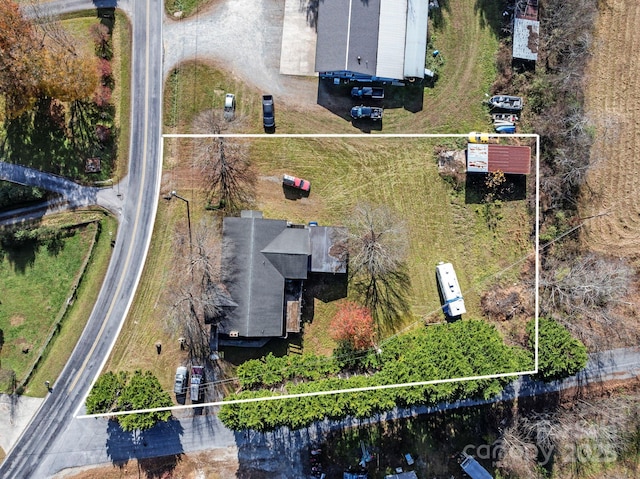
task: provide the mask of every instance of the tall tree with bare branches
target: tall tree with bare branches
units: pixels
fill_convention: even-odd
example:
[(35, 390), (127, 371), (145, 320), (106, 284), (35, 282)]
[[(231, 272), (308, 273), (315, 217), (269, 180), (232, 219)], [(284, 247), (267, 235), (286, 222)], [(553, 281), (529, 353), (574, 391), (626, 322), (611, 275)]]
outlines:
[[(222, 137), (202, 138), (197, 144), (195, 150), (195, 166), (200, 169), (209, 189), (209, 202), (220, 209), (232, 214), (253, 203), (256, 180), (256, 174), (249, 161), (246, 144), (236, 140), (232, 141)], [(224, 122), (214, 110), (209, 110), (201, 114), (197, 122), (199, 131), (203, 133), (218, 134), (222, 133)]]
[(220, 249), (219, 236), (214, 225), (204, 222), (195, 229), (193, 255), (186, 252), (186, 240), (181, 237), (176, 237), (176, 259), (182, 258), (182, 261), (176, 261), (173, 276), (174, 289), (170, 299), (170, 312), (168, 322), (171, 330), (183, 336), (191, 361), (206, 361), (210, 354), (211, 325), (216, 325), (221, 318), (222, 308), (229, 301), (229, 297), (220, 281)]
[(409, 284), (405, 263), (408, 251), (408, 243), (406, 227), (399, 215), (386, 206), (374, 206), (370, 204), (360, 204), (355, 209), (348, 224), (349, 236), (349, 261), (350, 275), (357, 289), (363, 294), (365, 306), (369, 308), (379, 328), (408, 312), (407, 296)]

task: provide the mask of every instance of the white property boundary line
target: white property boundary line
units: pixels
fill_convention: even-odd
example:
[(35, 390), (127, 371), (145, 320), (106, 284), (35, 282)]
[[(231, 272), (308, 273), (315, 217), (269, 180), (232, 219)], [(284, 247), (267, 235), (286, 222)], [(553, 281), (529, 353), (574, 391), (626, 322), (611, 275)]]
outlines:
[[(534, 370), (478, 376), (434, 380), (333, 390), (294, 394), (276, 395), (265, 397), (219, 401), (167, 407), (115, 412), (91, 415), (76, 415), (77, 418), (111, 417), (131, 414), (178, 410), (266, 401), (362, 392), (410, 387), (479, 380), (515, 377), (538, 373), (539, 364), (539, 230), (540, 210), (539, 206), (540, 138), (539, 134), (489, 134), (493, 137), (516, 138), (534, 138), (536, 142), (536, 166), (535, 170), (536, 178), (535, 249), (535, 330), (534, 353)], [(163, 140), (167, 138), (257, 138), (261, 139), (278, 138), (314, 139), (319, 138), (365, 138), (370, 139), (405, 138), (468, 138), (469, 134), (393, 134), (367, 135), (357, 133), (353, 134), (162, 134)]]

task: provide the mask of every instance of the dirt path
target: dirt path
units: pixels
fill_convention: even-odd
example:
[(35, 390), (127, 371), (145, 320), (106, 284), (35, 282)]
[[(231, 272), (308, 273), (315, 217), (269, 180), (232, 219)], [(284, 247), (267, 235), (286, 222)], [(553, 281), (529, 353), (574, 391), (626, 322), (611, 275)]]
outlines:
[(640, 144), (640, 81), (636, 67), (640, 62), (640, 30), (636, 27), (640, 21), (640, 4), (635, 0), (608, 0), (601, 10), (597, 25), (593, 56), (587, 72), (586, 105), (588, 115), (596, 127), (595, 143), (592, 152), (591, 159), (593, 166), (587, 181), (589, 192), (581, 212), (582, 217), (605, 213), (606, 215), (587, 221), (583, 236), (589, 247), (594, 250), (630, 258), (635, 261), (640, 260), (638, 242), (640, 235), (640, 182), (637, 172), (640, 162), (638, 151)]

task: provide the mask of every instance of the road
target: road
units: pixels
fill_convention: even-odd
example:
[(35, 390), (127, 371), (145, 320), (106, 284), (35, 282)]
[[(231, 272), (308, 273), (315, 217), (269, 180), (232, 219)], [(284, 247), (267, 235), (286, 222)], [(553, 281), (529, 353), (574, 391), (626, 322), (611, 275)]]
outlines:
[(16, 183), (29, 186), (35, 186), (60, 195), (59, 197), (35, 205), (0, 213), (0, 225), (13, 223), (39, 217), (46, 213), (50, 213), (59, 210), (72, 209), (96, 205), (102, 206), (118, 216), (122, 215), (123, 202), (127, 194), (128, 179), (124, 178), (116, 188), (112, 185), (105, 188), (83, 186), (60, 176), (15, 164), (0, 162), (0, 180), (10, 181)]
[(181, 411), (176, 419), (147, 431), (136, 439), (130, 434), (123, 433), (104, 419), (77, 419), (72, 421), (63, 434), (64, 440), (58, 442), (43, 463), (43, 470), (51, 476), (66, 469), (106, 463), (123, 464), (132, 459), (174, 455), (204, 450), (209, 450), (213, 458), (215, 449), (224, 450), (236, 447), (241, 469), (244, 463), (260, 463), (265, 470), (270, 470), (268, 464), (285, 463), (288, 470), (278, 469), (281, 475), (273, 474), (274, 479), (279, 478), (304, 477), (300, 459), (312, 443), (322, 442), (332, 431), (441, 411), (511, 400), (517, 397), (540, 395), (602, 382), (626, 380), (640, 377), (640, 347), (608, 351), (590, 355), (588, 366), (576, 376), (550, 383), (536, 382), (524, 376), (506, 387), (500, 395), (488, 400), (472, 399), (436, 405), (394, 410), (365, 420), (324, 421), (306, 429), (291, 431), (284, 429), (269, 433), (234, 433), (224, 427), (214, 414), (195, 415), (190, 412)]
[[(161, 42), (163, 10), (153, 0), (140, 0), (133, 2), (116, 2), (130, 12), (133, 24), (132, 116), (130, 158), (127, 185), (130, 193), (123, 204), (120, 225), (112, 260), (95, 306), (80, 340), (76, 346), (69, 361), (40, 409), (0, 467), (0, 478), (43, 478), (52, 476), (49, 461), (66, 441), (65, 432), (73, 421), (74, 414), (79, 407), (95, 376), (102, 367), (126, 317), (142, 271), (151, 236), (159, 195), (161, 164), (160, 142), (161, 124), (162, 50)], [(65, 2), (53, 2), (47, 7), (56, 12), (59, 7), (75, 9), (95, 8), (96, 4), (103, 6), (115, 5), (116, 1), (89, 1), (74, 0)]]

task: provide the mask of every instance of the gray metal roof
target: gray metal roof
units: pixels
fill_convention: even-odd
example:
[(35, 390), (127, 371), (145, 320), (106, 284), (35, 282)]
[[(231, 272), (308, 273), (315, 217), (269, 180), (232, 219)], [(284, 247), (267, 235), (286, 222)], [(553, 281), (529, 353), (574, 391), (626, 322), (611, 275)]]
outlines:
[(346, 273), (348, 260), (347, 251), (347, 231), (345, 228), (317, 226), (308, 228), (311, 242), (311, 271), (323, 273)]
[(316, 63), (315, 70), (319, 72), (340, 71), (347, 71), (384, 78), (402, 79), (410, 77), (423, 78), (426, 52), (428, 9), (428, 0), (322, 0), (319, 4), (317, 31)]
[(337, 71), (346, 70), (375, 76), (378, 48), (378, 22), (380, 14), (380, 0), (355, 0), (351, 1), (339, 0), (322, 0), (318, 6), (318, 40), (316, 46), (316, 71)]
[(512, 55), (514, 59), (522, 59), (532, 61), (537, 61), (539, 37), (539, 22), (535, 20), (516, 18), (514, 22), (513, 39), (513, 48)]
[(316, 60), (315, 71), (338, 71), (347, 70), (374, 76), (376, 72), (380, 7), (380, 0), (324, 0), (319, 2), (318, 11)]

